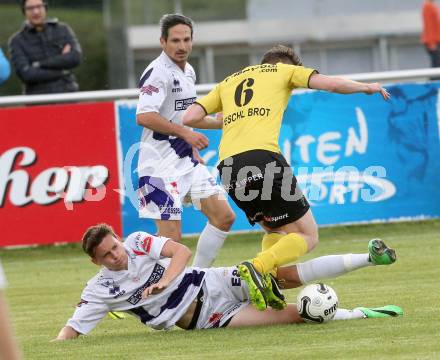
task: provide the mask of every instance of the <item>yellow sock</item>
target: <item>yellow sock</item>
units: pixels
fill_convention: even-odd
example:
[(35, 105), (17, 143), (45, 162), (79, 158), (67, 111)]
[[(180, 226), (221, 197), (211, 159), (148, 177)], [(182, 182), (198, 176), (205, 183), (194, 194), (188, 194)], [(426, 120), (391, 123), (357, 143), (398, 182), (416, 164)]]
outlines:
[[(280, 239), (287, 234), (275, 233), (266, 233), (263, 237), (261, 246), (263, 252), (267, 250), (277, 243), (279, 239)], [(277, 276), (277, 267), (276, 267), (269, 272), (276, 278)]]
[(275, 244), (280, 239), (284, 236), (285, 236), (285, 234), (275, 233), (266, 233), (263, 237), (261, 247), (262, 247), (262, 251), (266, 251), (267, 250)]
[(260, 273), (266, 274), (278, 267), (295, 261), (301, 256), (307, 252), (307, 243), (303, 237), (295, 233), (290, 233), (282, 237), (273, 245), (268, 249), (259, 253), (256, 258), (253, 259), (253, 264)]

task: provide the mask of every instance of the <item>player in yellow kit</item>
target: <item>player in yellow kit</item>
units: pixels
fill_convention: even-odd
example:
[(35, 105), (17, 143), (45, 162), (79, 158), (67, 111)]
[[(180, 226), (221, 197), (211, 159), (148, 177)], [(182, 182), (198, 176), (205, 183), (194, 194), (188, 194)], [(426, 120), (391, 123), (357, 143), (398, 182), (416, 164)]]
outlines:
[[(269, 274), (281, 266), (292, 262), (315, 247), (318, 242), (318, 230), (308, 202), (297, 185), (297, 181), (289, 165), (281, 153), (278, 143), (278, 139), (283, 115), (293, 88), (307, 88), (323, 90), (344, 94), (363, 92), (369, 94), (379, 93), (386, 101), (389, 97), (388, 92), (378, 83), (367, 84), (320, 74), (314, 69), (303, 67), (298, 57), (290, 48), (279, 45), (266, 52), (260, 65), (251, 66), (229, 76), (221, 82), (207, 95), (188, 108), (183, 118), (184, 124), (196, 128), (223, 129), (219, 150), (220, 163), (218, 167), (223, 185), (234, 202), (245, 212), (249, 222), (253, 225), (258, 222), (267, 232), (262, 241), (262, 251), (250, 262), (243, 263), (241, 269), (245, 276), (251, 276), (257, 281), (260, 274)], [(223, 112), (223, 117), (218, 116), (214, 118), (205, 115)], [(392, 250), (387, 248), (378, 250), (385, 252)], [(272, 280), (272, 287), (277, 285)]]

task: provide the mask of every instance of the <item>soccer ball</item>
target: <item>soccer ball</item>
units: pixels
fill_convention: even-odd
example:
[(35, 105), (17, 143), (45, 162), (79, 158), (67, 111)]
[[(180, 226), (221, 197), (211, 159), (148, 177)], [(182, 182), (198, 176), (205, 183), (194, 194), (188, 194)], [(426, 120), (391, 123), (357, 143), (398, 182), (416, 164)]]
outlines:
[(299, 314), (305, 322), (314, 323), (323, 323), (329, 321), (335, 316), (338, 306), (338, 299), (334, 290), (326, 284), (319, 283), (317, 284), (312, 284), (308, 285), (302, 289), (297, 298), (297, 306)]

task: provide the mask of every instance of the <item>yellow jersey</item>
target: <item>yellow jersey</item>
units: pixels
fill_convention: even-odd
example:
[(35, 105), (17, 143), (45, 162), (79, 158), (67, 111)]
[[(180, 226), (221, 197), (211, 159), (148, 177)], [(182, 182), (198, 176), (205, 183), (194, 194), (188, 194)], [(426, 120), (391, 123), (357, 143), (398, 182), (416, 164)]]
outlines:
[(251, 150), (260, 149), (280, 153), (278, 142), (279, 134), (283, 115), (293, 88), (307, 88), (310, 76), (317, 70), (298, 66), (279, 63), (275, 65), (265, 64), (247, 67), (240, 71), (231, 75), (218, 84), (210, 93), (196, 102), (203, 107), (207, 114), (223, 112), (223, 131), (219, 149), (219, 157), (221, 161), (230, 156)]

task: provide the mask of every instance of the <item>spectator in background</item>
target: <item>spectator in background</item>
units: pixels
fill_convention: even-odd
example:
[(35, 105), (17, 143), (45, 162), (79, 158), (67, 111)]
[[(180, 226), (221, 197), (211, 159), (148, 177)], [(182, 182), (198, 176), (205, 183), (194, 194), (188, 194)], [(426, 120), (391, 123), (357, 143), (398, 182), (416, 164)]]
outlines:
[(19, 350), (14, 339), (10, 324), (8, 310), (6, 302), (3, 293), (3, 289), (6, 285), (6, 281), (4, 276), (2, 267), (0, 262), (0, 359), (10, 360), (14, 360), (21, 359), (21, 355)]
[(440, 13), (439, 9), (433, 0), (425, 0), (423, 6), (422, 10), (423, 22), (423, 30), (421, 39), (430, 57), (431, 65), (433, 67), (440, 67), (440, 46), (439, 48), (440, 40)]
[(4, 83), (9, 77), (10, 75), (10, 65), (8, 60), (5, 56), (2, 49), (0, 47), (0, 85)]
[(48, 3), (42, 0), (21, 0), (21, 7), (26, 20), (21, 30), (12, 36), (9, 41), (9, 49), (11, 56), (11, 60), (17, 74), (24, 83), (24, 94), (34, 94), (57, 93), (78, 91), (78, 85), (71, 69), (78, 66), (82, 55), (80, 46), (73, 31), (67, 24), (59, 23), (57, 19), (46, 19)]

